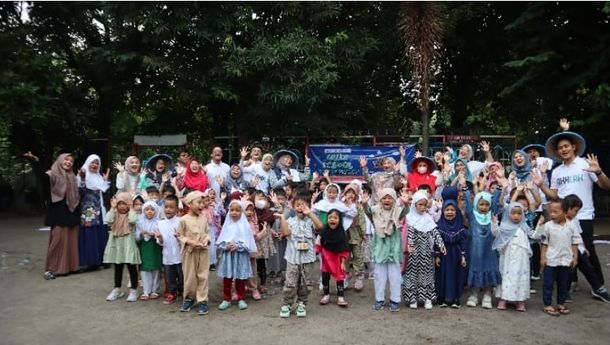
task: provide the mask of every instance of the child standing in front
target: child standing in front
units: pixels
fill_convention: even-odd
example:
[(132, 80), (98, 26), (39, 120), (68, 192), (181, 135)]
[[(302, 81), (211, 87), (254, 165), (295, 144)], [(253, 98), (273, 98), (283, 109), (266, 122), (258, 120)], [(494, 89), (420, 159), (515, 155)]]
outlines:
[(418, 191), (413, 196), (411, 207), (407, 216), (408, 236), (408, 244), (409, 258), (405, 275), (403, 281), (403, 296), (405, 303), (409, 302), (410, 309), (417, 309), (418, 301), (424, 301), (426, 310), (432, 310), (432, 301), (436, 299), (436, 294), (434, 282), (433, 244), (437, 246), (443, 255), (446, 254), (445, 245), (437, 229), (437, 225), (431, 215), (427, 213), (428, 203), (427, 191)]
[(293, 200), (293, 207), (296, 215), (286, 219), (283, 213), (276, 213), (276, 217), (280, 218), (280, 226), (282, 234), (287, 240), (287, 245), (285, 254), (285, 258), (287, 262), (283, 292), (284, 297), (283, 304), (280, 310), (280, 317), (287, 318), (291, 315), (291, 309), (296, 297), (297, 299), (297, 307), (296, 311), (297, 317), (306, 317), (306, 305), (308, 300), (308, 296), (313, 287), (312, 275), (316, 258), (314, 248), (315, 231), (320, 231), (323, 227), (322, 223), (314, 213), (309, 209), (310, 201), (310, 196), (307, 194), (297, 194)]
[(336, 282), (337, 290), (337, 305), (346, 307), (348, 304), (344, 297), (344, 281), (346, 277), (346, 263), (350, 254), (347, 236), (342, 223), (342, 215), (340, 210), (332, 209), (327, 212), (327, 224), (320, 234), (320, 251), (322, 259), (321, 273), (323, 288), (323, 296), (319, 303), (326, 306), (330, 301), (330, 277), (332, 275)]
[(492, 245), (494, 238), (492, 231), (492, 217), (491, 213), (492, 199), (492, 195), (487, 192), (480, 192), (474, 197), (474, 206), (470, 198), (470, 191), (464, 192), (464, 198), (470, 231), (469, 269), (467, 280), (467, 285), (471, 287), (471, 293), (467, 301), (467, 306), (475, 308), (478, 303), (478, 292), (482, 289), (484, 293), (481, 305), (485, 309), (492, 309), (492, 289), (501, 283), (501, 275), (499, 269), (498, 253), (492, 249)]
[(155, 240), (159, 232), (159, 217), (160, 211), (157, 205), (154, 201), (150, 200), (143, 205), (143, 212), (138, 221), (136, 228), (136, 240), (140, 241), (140, 251), (142, 262), (140, 269), (143, 285), (143, 293), (140, 297), (141, 300), (156, 299), (160, 297), (158, 293), (160, 286), (160, 270), (162, 266), (162, 248)]
[[(131, 199), (129, 193), (123, 191), (111, 199), (111, 210), (105, 215), (105, 221), (110, 227), (111, 232), (104, 253), (104, 263), (113, 263), (115, 268), (115, 273), (114, 277), (115, 283), (114, 288), (106, 298), (107, 301), (113, 301), (123, 296), (123, 294), (120, 290), (122, 283), (123, 269), (125, 265), (127, 266), (132, 287), (138, 287), (138, 277), (136, 265), (141, 263), (139, 251), (133, 234), (135, 225), (137, 221), (137, 214), (132, 210), (130, 210)], [(136, 302), (138, 297), (136, 288), (130, 288), (129, 294), (127, 298), (128, 302)]]
[[(499, 268), (502, 275), (502, 282), (496, 289), (496, 297), (500, 298), (497, 307), (500, 310), (506, 310), (507, 306), (507, 301), (512, 301), (516, 302), (516, 310), (522, 312), (526, 311), (525, 302), (530, 296), (530, 263), (529, 259), (532, 253), (529, 241), (529, 237), (533, 236), (533, 232), (527, 224), (523, 205), (518, 202), (511, 202), (506, 209), (503, 215), (499, 230), (496, 230), (497, 236), (493, 243), (492, 248), (498, 251), (500, 255), (499, 264)], [(492, 226), (496, 227), (495, 222)]]
[(188, 214), (184, 215), (180, 220), (177, 232), (179, 240), (181, 244), (182, 264), (183, 274), (184, 278), (183, 303), (180, 309), (181, 312), (189, 312), (195, 303), (198, 303), (198, 313), (203, 316), (209, 312), (208, 305), (208, 287), (209, 265), (209, 257), (208, 248), (210, 244), (210, 238), (208, 232), (208, 222), (200, 216), (204, 209), (203, 193), (199, 191), (193, 191), (184, 196), (184, 202), (189, 208)]
[(163, 263), (165, 270), (165, 274), (169, 287), (169, 291), (163, 303), (167, 305), (174, 303), (177, 297), (179, 291), (182, 291), (183, 285), (183, 279), (180, 250), (180, 244), (176, 237), (176, 232), (180, 222), (180, 218), (176, 216), (178, 212), (178, 207), (179, 199), (174, 195), (169, 195), (165, 197), (164, 208), (166, 219), (159, 221), (159, 231), (157, 235), (157, 243), (162, 246)]
[[(564, 305), (567, 295), (569, 278), (570, 280), (571, 270), (577, 266), (578, 260), (578, 244), (582, 243), (582, 239), (577, 228), (572, 222), (568, 222), (566, 218), (566, 210), (561, 200), (555, 200), (550, 203), (549, 210), (551, 221), (544, 223), (544, 217), (539, 220), (536, 233), (542, 235), (541, 250), (541, 267), (543, 270), (543, 294), (544, 312), (552, 316), (567, 315), (571, 311)], [(552, 306), (553, 286), (557, 284), (556, 308)]]
[(216, 242), (220, 256), (219, 266), (217, 272), (219, 277), (223, 278), (223, 300), (218, 308), (221, 310), (227, 310), (231, 305), (231, 301), (232, 297), (231, 293), (233, 280), (235, 280), (235, 285), (238, 302), (238, 307), (240, 310), (247, 309), (248, 305), (245, 301), (245, 290), (248, 280), (255, 274), (252, 270), (250, 258), (257, 253), (257, 247), (251, 230), (251, 226), (245, 216), (241, 202), (237, 200), (232, 200), (229, 205), (229, 214), (223, 226), (219, 237)]
[(369, 199), (368, 195), (364, 196), (362, 200), (365, 205), (365, 213), (371, 218), (374, 225), (375, 231), (372, 242), (372, 260), (375, 264), (375, 293), (376, 301), (373, 307), (376, 310), (382, 310), (385, 304), (385, 291), (388, 280), (390, 285), (390, 311), (395, 312), (400, 311), (401, 275), (401, 264), (403, 257), (403, 249), (401, 237), (400, 220), (405, 214), (408, 208), (398, 207), (396, 204), (397, 195), (394, 189), (388, 188), (383, 188), (378, 193), (380, 199), (376, 205), (369, 207), (368, 203)]

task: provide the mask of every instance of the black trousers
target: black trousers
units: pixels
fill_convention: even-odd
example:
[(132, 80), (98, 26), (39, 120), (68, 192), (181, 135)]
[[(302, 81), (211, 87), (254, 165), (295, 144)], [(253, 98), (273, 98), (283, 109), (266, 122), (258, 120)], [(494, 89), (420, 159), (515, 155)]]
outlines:
[(115, 268), (114, 273), (115, 287), (119, 289), (122, 285), (122, 279), (124, 267), (126, 265), (128, 269), (130, 280), (132, 290), (133, 289), (137, 289), (138, 285), (138, 276), (137, 272), (136, 265), (132, 264), (115, 264), (114, 266)]
[(593, 220), (580, 220), (580, 225), (582, 229), (582, 233), (581, 236), (586, 249), (589, 251), (589, 260), (594, 269), (597, 276), (602, 286), (604, 284), (604, 280), (603, 273), (601, 267), (600, 262), (596, 253), (595, 247), (593, 243), (593, 235), (594, 231), (593, 224)]

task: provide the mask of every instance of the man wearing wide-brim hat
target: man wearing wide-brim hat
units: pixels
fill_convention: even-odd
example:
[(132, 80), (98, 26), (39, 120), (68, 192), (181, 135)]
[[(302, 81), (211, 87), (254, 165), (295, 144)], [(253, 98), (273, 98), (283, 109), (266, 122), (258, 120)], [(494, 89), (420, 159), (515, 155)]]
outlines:
[(603, 285), (603, 275), (593, 242), (593, 223), (594, 215), (593, 192), (594, 182), (602, 189), (610, 190), (610, 179), (605, 175), (600, 166), (596, 155), (588, 154), (586, 158), (580, 157), (584, 154), (586, 145), (585, 140), (581, 135), (568, 131), (553, 134), (546, 142), (546, 152), (549, 157), (562, 162), (562, 164), (553, 170), (550, 187), (546, 185), (546, 178), (537, 172), (533, 176), (535, 182), (551, 201), (572, 194), (577, 195), (581, 200), (583, 205), (577, 215), (582, 229), (582, 238), (586, 248), (590, 254), (590, 261)]
[(297, 170), (299, 166), (299, 158), (297, 153), (292, 150), (281, 149), (276, 152), (273, 157), (274, 167), (272, 172), (269, 177), (269, 183), (272, 188), (282, 188), (292, 182), (308, 182), (310, 175), (309, 163), (310, 163), (309, 157), (305, 156), (305, 166), (302, 173)]

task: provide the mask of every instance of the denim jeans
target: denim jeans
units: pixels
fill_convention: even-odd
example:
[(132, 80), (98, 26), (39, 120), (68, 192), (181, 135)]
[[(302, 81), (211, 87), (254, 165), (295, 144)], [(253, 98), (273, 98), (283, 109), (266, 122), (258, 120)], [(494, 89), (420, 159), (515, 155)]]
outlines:
[(183, 289), (183, 274), (181, 264), (175, 264), (173, 265), (165, 265), (166, 278), (168, 282), (169, 286), (169, 293), (176, 294)]
[(556, 300), (558, 305), (563, 305), (567, 297), (569, 280), (571, 275), (571, 268), (568, 266), (561, 266), (553, 267), (547, 266), (544, 268), (543, 279), (543, 302), (546, 307), (552, 305), (553, 289), (554, 285), (557, 285), (557, 295)]

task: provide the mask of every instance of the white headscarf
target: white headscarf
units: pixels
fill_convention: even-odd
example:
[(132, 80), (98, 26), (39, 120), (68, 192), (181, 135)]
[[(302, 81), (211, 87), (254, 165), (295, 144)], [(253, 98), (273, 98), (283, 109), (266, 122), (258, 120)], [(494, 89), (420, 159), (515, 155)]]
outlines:
[[(326, 186), (326, 187), (323, 193), (323, 199), (313, 205), (313, 210), (317, 212), (317, 213), (322, 212), (327, 212), (332, 209), (336, 209), (343, 213), (347, 212), (347, 208), (344, 203), (340, 201), (340, 197), (341, 189), (337, 184), (331, 183)], [(334, 202), (329, 200), (327, 194), (328, 196), (328, 190), (331, 186), (337, 189), (337, 194), (336, 198)]]
[(242, 204), (239, 200), (234, 200), (230, 202), (227, 210), (229, 210), (233, 204), (239, 205), (242, 211), (241, 212), (239, 220), (234, 220), (228, 215), (222, 228), (220, 235), (216, 241), (216, 246), (222, 243), (229, 244), (227, 243), (241, 244), (246, 247), (249, 253), (256, 253), (258, 251), (254, 237), (252, 233), (250, 224), (246, 218)]
[(427, 192), (422, 190), (417, 192), (413, 196), (413, 198), (409, 212), (407, 215), (407, 225), (412, 227), (422, 232), (428, 232), (436, 228), (436, 224), (432, 216), (426, 212), (420, 213), (417, 211), (416, 206), (417, 203), (422, 200), (428, 200), (427, 196)]
[(394, 200), (394, 204), (392, 208), (388, 210), (385, 210), (380, 202), (371, 209), (373, 221), (376, 233), (381, 238), (390, 237), (394, 233), (395, 227), (399, 226), (402, 208), (396, 206), (396, 200), (397, 196), (395, 190), (391, 188), (382, 188), (378, 195), (380, 201), (384, 196), (389, 196)]
[[(101, 160), (99, 156), (94, 154), (88, 156), (85, 162), (81, 168), (83, 170), (86, 172), (85, 183), (87, 189), (94, 190), (99, 190), (105, 192), (109, 187), (109, 183), (104, 180), (103, 176), (99, 173), (99, 169), (101, 169)], [(99, 167), (97, 172), (91, 172), (89, 169), (90, 164), (96, 160), (99, 162)]]
[[(142, 209), (142, 213), (139, 218), (137, 225), (138, 229), (138, 232), (143, 230), (152, 232), (158, 230), (158, 222), (160, 219), (160, 209), (154, 200), (148, 200), (143, 204)], [(152, 207), (155, 211), (155, 215), (150, 219), (147, 218), (145, 214), (145, 210)], [(147, 240), (151, 237), (145, 235), (144, 239)]]

